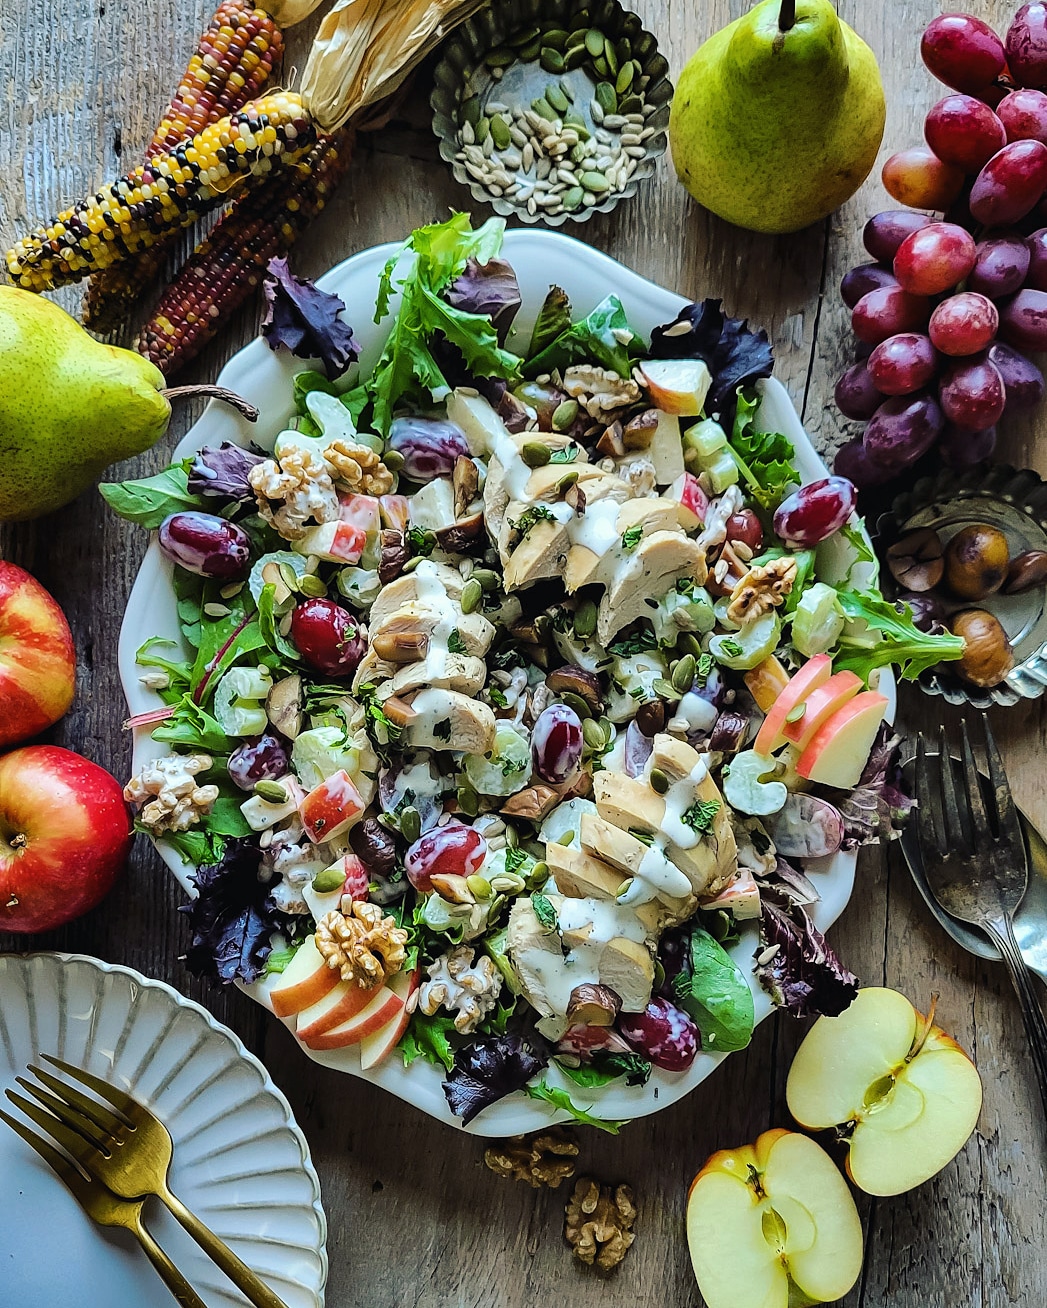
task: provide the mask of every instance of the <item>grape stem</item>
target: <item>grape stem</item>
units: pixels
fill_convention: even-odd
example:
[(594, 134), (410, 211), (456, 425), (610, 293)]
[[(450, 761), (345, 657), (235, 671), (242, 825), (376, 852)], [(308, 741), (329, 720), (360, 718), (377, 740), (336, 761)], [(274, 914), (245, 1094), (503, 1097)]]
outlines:
[(778, 27), (781, 32), (787, 32), (795, 25), (796, 17), (796, 0), (782, 0), (778, 21)]
[(186, 385), (162, 390), (160, 394), (169, 401), (178, 398), (201, 397), (215, 398), (229, 404), (238, 410), (247, 421), (256, 422), (259, 415), (258, 409), (249, 402), (227, 388), (208, 384)]

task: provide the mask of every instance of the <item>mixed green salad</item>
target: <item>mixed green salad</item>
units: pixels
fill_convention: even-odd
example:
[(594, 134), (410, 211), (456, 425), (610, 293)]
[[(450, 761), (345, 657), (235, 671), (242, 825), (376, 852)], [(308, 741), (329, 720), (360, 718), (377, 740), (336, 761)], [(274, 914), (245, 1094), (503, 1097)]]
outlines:
[(777, 1003), (798, 1014), (841, 1012), (858, 985), (810, 921), (811, 863), (885, 833), (908, 802), (897, 788), (878, 670), (893, 663), (905, 678), (963, 651), (960, 639), (916, 628), (911, 613), (827, 566), (827, 543), (846, 538), (853, 576), (875, 576), (851, 484), (839, 476), (802, 486), (789, 440), (760, 426), (759, 382), (773, 367), (766, 335), (724, 315), (717, 300), (689, 305), (645, 340), (613, 292), (582, 318), (553, 285), (529, 334), (513, 327), (522, 300), (513, 269), (500, 257), (503, 223), (460, 216), (416, 231), (382, 272), (375, 317), (389, 332), (375, 366), (363, 374), (341, 302), (273, 263), (265, 334), (270, 345), (323, 363), (294, 377), (295, 422), (269, 449), (209, 446), (151, 478), (101, 488), (115, 512), (159, 533), (177, 599), (182, 641), (147, 640), (137, 658), (158, 707), (133, 719), (162, 749), (127, 786), (142, 831), (174, 848), (194, 870), (187, 963), (194, 971), (253, 985), (311, 1049), (357, 1049), (365, 1069), (390, 1056), (439, 1065), (449, 1108), (465, 1121), (517, 1089), (612, 1129), (592, 1108), (596, 1086), (686, 1073), (697, 1054), (743, 1048), (755, 1022), (751, 984), (726, 949), (751, 922), (755, 974)]

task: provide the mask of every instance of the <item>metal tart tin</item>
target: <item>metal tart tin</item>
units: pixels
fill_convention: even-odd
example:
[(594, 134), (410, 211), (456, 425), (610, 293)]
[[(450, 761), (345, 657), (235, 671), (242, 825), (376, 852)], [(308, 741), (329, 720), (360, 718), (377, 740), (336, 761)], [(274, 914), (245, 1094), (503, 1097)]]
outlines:
[[(881, 556), (888, 545), (912, 529), (928, 526), (937, 531), (944, 544), (963, 526), (981, 521), (998, 528), (1007, 536), (1011, 557), (1028, 550), (1047, 550), (1047, 485), (1033, 470), (1017, 470), (1006, 464), (983, 465), (960, 471), (943, 469), (936, 476), (919, 479), (911, 489), (899, 495), (877, 524), (877, 543)], [(927, 694), (943, 696), (949, 704), (987, 708), (993, 705), (1009, 706), (1041, 697), (1047, 688), (1047, 587), (1041, 585), (1016, 595), (997, 594), (958, 607), (986, 609), (1003, 625), (1014, 651), (1015, 666), (1002, 683), (984, 690), (963, 681), (944, 664), (921, 675), (918, 683)], [(892, 584), (890, 576), (884, 569), (884, 585)]]
[[(640, 183), (654, 175), (658, 160), (667, 150), (667, 132), (673, 88), (668, 79), (668, 62), (658, 51), (656, 38), (643, 28), (641, 19), (614, 0), (502, 0), (481, 9), (474, 17), (457, 27), (442, 49), (442, 58), (435, 71), (431, 107), (441, 157), (450, 164), (456, 181), (469, 189), (475, 201), (491, 206), (498, 215), (558, 227), (570, 220), (581, 223), (597, 212), (608, 213), (637, 192)], [(657, 106), (644, 123), (655, 131), (643, 144), (646, 151), (622, 190), (611, 192), (594, 204), (548, 216), (540, 207), (533, 215), (524, 203), (496, 195), (470, 174), (457, 156), (461, 148), (462, 102), (478, 95), (482, 111), (489, 101), (529, 107), (551, 81), (566, 81), (575, 93), (574, 109), (583, 117), (590, 133), (596, 129), (589, 103), (596, 87), (584, 67), (562, 74), (550, 74), (536, 61), (511, 63), (498, 81), (484, 62), (488, 52), (506, 46), (514, 35), (534, 26), (556, 23), (567, 29), (583, 10), (587, 15), (587, 25), (603, 31), (613, 42), (625, 37), (632, 43), (632, 54), (650, 80), (644, 92), (646, 103)]]

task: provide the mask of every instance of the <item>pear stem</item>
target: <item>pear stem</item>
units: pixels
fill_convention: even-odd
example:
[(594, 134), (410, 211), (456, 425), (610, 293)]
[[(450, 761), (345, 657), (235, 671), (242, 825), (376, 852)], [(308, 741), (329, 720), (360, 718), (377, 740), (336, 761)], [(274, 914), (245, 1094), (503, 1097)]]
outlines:
[(220, 400), (231, 405), (249, 422), (256, 422), (260, 413), (256, 407), (234, 392), (226, 388), (209, 384), (199, 384), (197, 385), (186, 385), (162, 390), (160, 394), (169, 401), (180, 398), (199, 397), (206, 397)]
[(779, 14), (778, 24), (780, 32), (787, 32), (794, 26), (796, 19), (796, 0), (782, 0), (781, 6)]

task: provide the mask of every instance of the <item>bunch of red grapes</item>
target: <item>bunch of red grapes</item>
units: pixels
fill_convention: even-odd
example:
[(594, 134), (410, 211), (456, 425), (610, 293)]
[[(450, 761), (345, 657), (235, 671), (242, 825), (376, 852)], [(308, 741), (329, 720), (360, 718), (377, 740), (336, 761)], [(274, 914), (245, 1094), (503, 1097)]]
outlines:
[[(836, 403), (846, 417), (867, 422), (864, 432), (840, 449), (834, 469), (863, 488), (891, 481), (936, 445), (943, 461), (954, 467), (972, 466), (993, 453), (1000, 416), (1035, 405), (1044, 394), (1044, 375), (1026, 354), (1047, 350), (1047, 3), (1028, 3), (1018, 11), (1003, 41), (985, 22), (965, 14), (945, 14), (933, 20), (922, 36), (921, 55), (932, 74), (955, 91), (934, 105), (925, 118), (925, 144), (897, 152), (883, 165), (883, 184), (892, 197), (911, 208), (876, 213), (864, 227), (863, 242), (873, 261), (849, 270), (840, 284), (862, 355), (835, 386)], [(941, 220), (913, 210), (941, 211)]]

